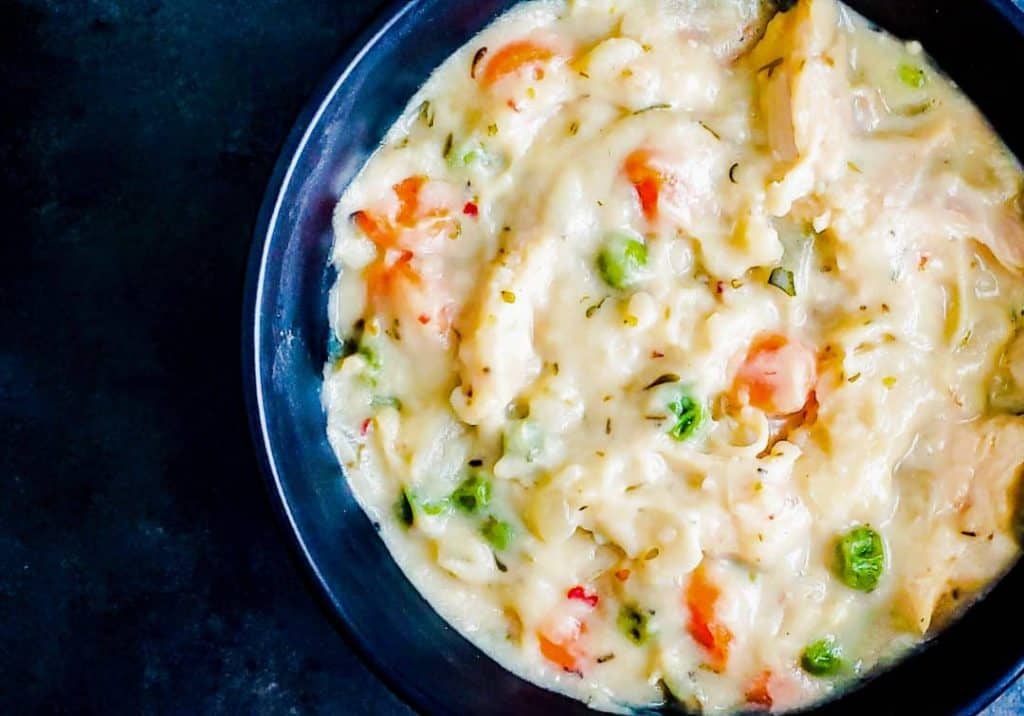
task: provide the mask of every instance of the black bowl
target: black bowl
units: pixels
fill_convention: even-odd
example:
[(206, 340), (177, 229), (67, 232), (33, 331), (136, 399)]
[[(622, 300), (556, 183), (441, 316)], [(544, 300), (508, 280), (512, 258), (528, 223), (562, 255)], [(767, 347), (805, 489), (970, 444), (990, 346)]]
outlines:
[[(510, 0), (409, 0), (391, 5), (336, 66), (312, 98), (286, 142), (267, 190), (254, 239), (244, 305), (244, 370), (251, 427), (275, 501), (302, 563), (335, 623), (385, 682), (419, 711), (435, 714), (591, 713), (582, 704), (529, 683), (504, 670), (453, 630), (433, 611), (395, 565), (371, 523), (355, 502), (325, 437), (325, 419), (319, 399), (327, 333), (326, 295), (335, 275), (328, 269), (332, 210), (339, 196), (434, 67), (514, 2)], [(1018, 632), (1024, 598), (1024, 564), (1017, 565), (976, 607), (907, 660), (863, 683), (843, 697), (813, 709), (820, 714), (976, 713), (1002, 691), (1024, 668), (1024, 642)], [(1024, 12), (1007, 0), (855, 0), (849, 4), (890, 32), (920, 40), (940, 65), (978, 105), (1019, 157), (1024, 146), (1024, 127), (1017, 112), (1024, 45)]]

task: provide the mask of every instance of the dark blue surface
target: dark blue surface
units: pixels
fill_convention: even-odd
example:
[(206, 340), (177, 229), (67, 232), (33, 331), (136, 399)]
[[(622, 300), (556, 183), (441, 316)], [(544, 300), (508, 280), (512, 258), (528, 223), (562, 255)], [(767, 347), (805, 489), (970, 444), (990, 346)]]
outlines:
[[(0, 713), (410, 714), (362, 665), (312, 598), (290, 555), (260, 477), (247, 434), (238, 358), (239, 306), (255, 216), (280, 145), (316, 83), (372, 13), (374, 3), (331, 0), (84, 0), (74, 3), (40, 0), (0, 2), (0, 190), (4, 227), (0, 245), (0, 707)], [(984, 632), (994, 642), (1013, 644), (1020, 639), (1016, 612), (1003, 631)], [(998, 716), (1022, 712), (1020, 696), (1007, 695)], [(935, 689), (956, 675), (947, 671), (934, 675)], [(996, 73), (989, 85), (1006, 89), (1006, 73)], [(966, 20), (962, 32), (968, 39), (978, 28)], [(967, 47), (962, 63), (977, 61)]]

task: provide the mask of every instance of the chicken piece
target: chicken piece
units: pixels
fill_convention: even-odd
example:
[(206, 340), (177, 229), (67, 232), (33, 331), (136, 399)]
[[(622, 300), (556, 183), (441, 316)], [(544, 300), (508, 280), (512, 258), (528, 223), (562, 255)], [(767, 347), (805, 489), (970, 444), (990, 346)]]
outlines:
[(456, 414), (466, 423), (479, 426), (486, 432), (494, 434), (505, 420), (507, 405), (540, 374), (542, 362), (536, 352), (533, 336), (535, 314), (542, 308), (548, 294), (555, 264), (555, 240), (546, 237), (521, 241), (514, 248), (502, 251), (467, 305), (472, 307), (468, 316), (457, 328), (464, 337), (458, 351), (461, 383), (451, 394), (451, 403)]
[(852, 119), (852, 105), (849, 83), (845, 73), (846, 54), (844, 36), (839, 32), (837, 4), (832, 0), (801, 0), (796, 6), (787, 12), (777, 14), (769, 24), (765, 35), (751, 54), (750, 60), (756, 72), (760, 108), (765, 119), (769, 143), (779, 166), (779, 179), (769, 186), (766, 206), (770, 214), (781, 216), (787, 213), (795, 201), (809, 194), (817, 183), (836, 179), (846, 167), (846, 152)]
[(1018, 498), (1020, 469), (1024, 462), (1024, 419), (1013, 416), (999, 416), (952, 427), (944, 448), (937, 454), (931, 470), (918, 475), (916, 482), (928, 495), (907, 493), (904, 508), (921, 513), (905, 539), (917, 546), (919, 558), (909, 565), (897, 592), (896, 607), (907, 622), (922, 633), (926, 632), (941, 598), (955, 586), (973, 589), (998, 575), (1005, 567), (1011, 550), (1006, 549), (1007, 535), (1012, 529)]

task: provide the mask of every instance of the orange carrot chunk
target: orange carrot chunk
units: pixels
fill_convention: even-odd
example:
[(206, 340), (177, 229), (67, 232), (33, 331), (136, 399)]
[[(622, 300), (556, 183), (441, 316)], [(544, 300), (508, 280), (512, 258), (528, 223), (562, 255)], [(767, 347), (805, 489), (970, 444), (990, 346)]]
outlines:
[(364, 210), (354, 212), (352, 216), (353, 221), (363, 234), (381, 249), (396, 248), (398, 239), (397, 232), (386, 218), (372, 212)]
[(419, 192), (428, 179), (420, 174), (409, 177), (394, 185), (393, 189), (399, 201), (399, 208), (395, 218), (397, 223), (404, 226), (413, 226), (420, 217), (420, 211)]
[(489, 87), (507, 75), (514, 73), (527, 66), (547, 62), (555, 56), (555, 52), (549, 48), (529, 40), (520, 40), (509, 43), (497, 51), (490, 59), (481, 77), (482, 86)]
[(766, 670), (760, 673), (751, 683), (748, 687), (745, 693), (746, 702), (770, 709), (773, 704), (773, 700), (769, 688), (770, 681), (772, 676), (771, 672)]
[(419, 285), (421, 281), (420, 276), (410, 264), (414, 254), (409, 251), (405, 251), (395, 260), (389, 264), (382, 259), (375, 261), (365, 270), (364, 277), (367, 287), (367, 295), (369, 303), (374, 303), (391, 295), (399, 282), (406, 282), (413, 285)]
[(736, 375), (734, 389), (737, 395), (745, 395), (750, 404), (775, 417), (796, 413), (802, 410), (806, 404), (817, 380), (815, 354), (800, 342), (779, 334), (766, 334), (755, 339)]
[(581, 625), (576, 621), (574, 628), (567, 634), (557, 637), (551, 636), (540, 630), (537, 634), (541, 653), (547, 660), (568, 672), (581, 673), (581, 654), (577, 641), (581, 632)]
[(715, 607), (720, 595), (719, 588), (708, 580), (704, 569), (699, 568), (692, 576), (686, 592), (686, 603), (690, 613), (689, 631), (694, 640), (704, 648), (708, 657), (708, 666), (716, 671), (723, 671), (728, 660), (729, 646), (733, 636), (730, 630), (715, 617)]
[(652, 156), (650, 151), (643, 149), (638, 149), (629, 154), (624, 163), (624, 172), (636, 191), (644, 216), (649, 221), (657, 220), (659, 195), (664, 180), (662, 174), (651, 164)]

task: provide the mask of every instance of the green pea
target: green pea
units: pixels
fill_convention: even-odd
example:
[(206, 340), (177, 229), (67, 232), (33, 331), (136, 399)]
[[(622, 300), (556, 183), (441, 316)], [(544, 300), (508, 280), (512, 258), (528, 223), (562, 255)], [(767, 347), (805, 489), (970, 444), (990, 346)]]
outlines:
[(684, 441), (691, 437), (703, 424), (705, 412), (702, 404), (686, 392), (681, 392), (667, 406), (668, 410), (675, 418), (675, 422), (668, 432), (671, 437), (678, 441)]
[(624, 231), (612, 231), (606, 238), (603, 246), (597, 257), (597, 266), (602, 279), (610, 286), (617, 289), (626, 288), (638, 282), (647, 263), (647, 249), (642, 240), (634, 234)]
[(801, 659), (802, 668), (808, 673), (817, 676), (828, 676), (836, 674), (842, 666), (842, 650), (834, 636), (829, 635), (807, 646), (803, 652)]
[(842, 581), (851, 588), (869, 592), (876, 588), (882, 576), (885, 566), (884, 546), (880, 535), (868, 526), (860, 526), (853, 529), (838, 540), (836, 548), (837, 571)]
[(471, 514), (476, 513), (487, 507), (490, 502), (491, 494), (491, 484), (481, 473), (475, 473), (465, 480), (452, 494), (451, 501), (461, 510)]
[(495, 550), (502, 551), (508, 548), (512, 541), (513, 537), (513, 530), (511, 525), (492, 516), (487, 519), (480, 528), (480, 532), (488, 542)]

